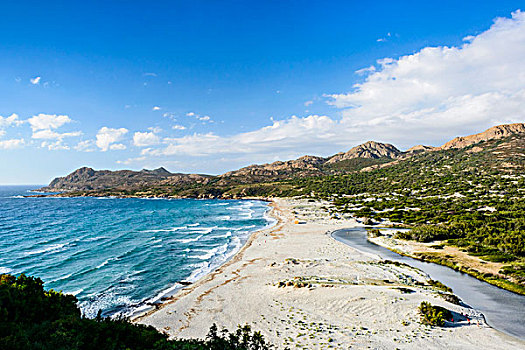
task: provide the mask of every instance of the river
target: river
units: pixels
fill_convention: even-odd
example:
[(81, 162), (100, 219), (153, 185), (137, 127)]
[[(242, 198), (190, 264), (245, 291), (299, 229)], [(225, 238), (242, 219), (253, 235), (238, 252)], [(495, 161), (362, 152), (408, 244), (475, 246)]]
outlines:
[(360, 228), (345, 229), (334, 231), (331, 236), (337, 240), (361, 251), (378, 255), (384, 259), (402, 262), (419, 269), (428, 274), (432, 279), (437, 280), (452, 288), (454, 293), (466, 304), (483, 313), (488, 324), (494, 328), (505, 333), (525, 340), (525, 296), (510, 292), (481, 281), (469, 275), (438, 264), (424, 262), (397, 254), (385, 248), (372, 243), (367, 240), (366, 229)]

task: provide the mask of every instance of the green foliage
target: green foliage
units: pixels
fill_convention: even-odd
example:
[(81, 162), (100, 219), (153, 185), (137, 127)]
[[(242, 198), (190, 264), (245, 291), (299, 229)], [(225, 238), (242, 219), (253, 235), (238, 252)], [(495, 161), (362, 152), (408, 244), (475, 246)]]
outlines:
[(451, 318), (451, 312), (443, 307), (438, 306), (434, 306), (427, 302), (423, 301), (419, 306), (419, 310), (421, 317), (421, 322), (426, 325), (443, 327), (445, 325), (445, 321)]
[(252, 332), (249, 326), (239, 327), (236, 332), (230, 333), (226, 330), (218, 331), (216, 325), (212, 326), (206, 339), (172, 340), (152, 327), (130, 323), (127, 319), (121, 318), (114, 319), (98, 317), (94, 319), (82, 317), (75, 297), (50, 290), (44, 291), (42, 279), (21, 275), (17, 278), (11, 275), (0, 275), (0, 349), (75, 350), (118, 350), (122, 349), (145, 350), (260, 350), (272, 349), (259, 332)]

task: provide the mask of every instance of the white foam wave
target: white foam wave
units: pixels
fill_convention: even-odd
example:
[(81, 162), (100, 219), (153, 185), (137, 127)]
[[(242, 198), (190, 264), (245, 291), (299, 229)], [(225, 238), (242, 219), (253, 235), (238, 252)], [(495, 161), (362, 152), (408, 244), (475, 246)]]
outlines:
[(117, 257), (112, 257), (107, 259), (96, 267), (95, 269), (99, 269), (107, 265), (109, 262), (119, 260)]
[(189, 227), (193, 227), (198, 226), (201, 224), (199, 223), (192, 223), (194, 224), (190, 224), (186, 225)]
[(46, 282), (51, 283), (63, 280), (70, 278), (73, 274), (74, 273), (70, 273), (70, 274), (65, 275), (49, 281)]
[(65, 294), (69, 294), (75, 296), (76, 296), (85, 290), (81, 288), (82, 289), (80, 289), (73, 291), (69, 292), (65, 292)]
[(220, 235), (208, 236), (207, 238), (211, 240), (213, 239), (220, 238), (227, 238), (232, 236), (232, 231), (229, 231), (225, 233), (226, 234)]
[(53, 244), (48, 246), (44, 248), (33, 251), (27, 252), (24, 254), (27, 256), (39, 254), (44, 253), (61, 250), (63, 247), (67, 245), (67, 243), (62, 243), (64, 244)]
[[(144, 230), (139, 232), (142, 232), (152, 233), (159, 232), (171, 232), (185, 229), (188, 227), (186, 226), (181, 226), (179, 227), (174, 227), (167, 229), (160, 229)], [(190, 226), (189, 224), (188, 226)]]
[(183, 243), (188, 243), (197, 241), (204, 236), (203, 235), (203, 234), (200, 235), (194, 238), (182, 239), (177, 240), (178, 242)]
[(0, 274), (8, 274), (12, 272), (13, 270), (9, 268), (5, 267), (1, 267), (0, 265)]

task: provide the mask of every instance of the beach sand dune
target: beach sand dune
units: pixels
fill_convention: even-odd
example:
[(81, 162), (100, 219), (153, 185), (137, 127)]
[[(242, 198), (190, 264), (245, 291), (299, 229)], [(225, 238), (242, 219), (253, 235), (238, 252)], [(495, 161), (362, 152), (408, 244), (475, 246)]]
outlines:
[(525, 343), (495, 330), (484, 324), (461, 322), (452, 327), (432, 328), (420, 324), (417, 309), (422, 300), (460, 312), (468, 311), (447, 302), (431, 287), (422, 285), (426, 279), (425, 274), (413, 268), (381, 262), (377, 257), (360, 252), (333, 239), (328, 233), (336, 229), (359, 226), (355, 220), (332, 220), (322, 208), (322, 203), (277, 198), (273, 203), (273, 214), (280, 221), (273, 228), (255, 233), (239, 253), (227, 263), (195, 284), (182, 290), (163, 306), (135, 320), (140, 323), (151, 325), (173, 337), (204, 337), (213, 323), (232, 330), (239, 324), (249, 324), (279, 348), (335, 349), (362, 348), (387, 349), (512, 349), (525, 348)]

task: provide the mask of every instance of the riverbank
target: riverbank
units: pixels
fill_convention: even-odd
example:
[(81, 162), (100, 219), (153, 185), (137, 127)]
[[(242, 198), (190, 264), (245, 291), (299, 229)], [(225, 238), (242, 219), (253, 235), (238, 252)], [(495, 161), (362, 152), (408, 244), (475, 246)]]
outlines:
[(499, 273), (502, 267), (509, 264), (495, 262), (485, 261), (475, 256), (470, 255), (456, 247), (446, 245), (439, 242), (424, 243), (397, 239), (390, 235), (384, 235), (375, 237), (369, 237), (370, 241), (402, 255), (423, 261), (430, 262), (446, 266), (460, 272), (466, 273), (480, 280), (504, 289), (518, 294), (525, 295), (525, 286), (516, 283), (505, 278), (505, 276)]
[(355, 347), (360, 348), (487, 348), (496, 349), (523, 348), (525, 343), (505, 335), (483, 324), (455, 323), (454, 327), (432, 328), (420, 324), (417, 309), (422, 300), (460, 312), (469, 311), (447, 302), (439, 296), (439, 290), (426, 283), (426, 276), (414, 268), (381, 262), (376, 256), (360, 252), (331, 238), (328, 232), (338, 229), (360, 226), (355, 220), (332, 220), (322, 207), (325, 203), (283, 199), (275, 199), (273, 214), (280, 221), (273, 228), (255, 233), (237, 255), (213, 273), (180, 291), (158, 309), (134, 321), (152, 326), (174, 337), (204, 337), (212, 323), (234, 330), (238, 324), (248, 323), (278, 347), (318, 349)]

